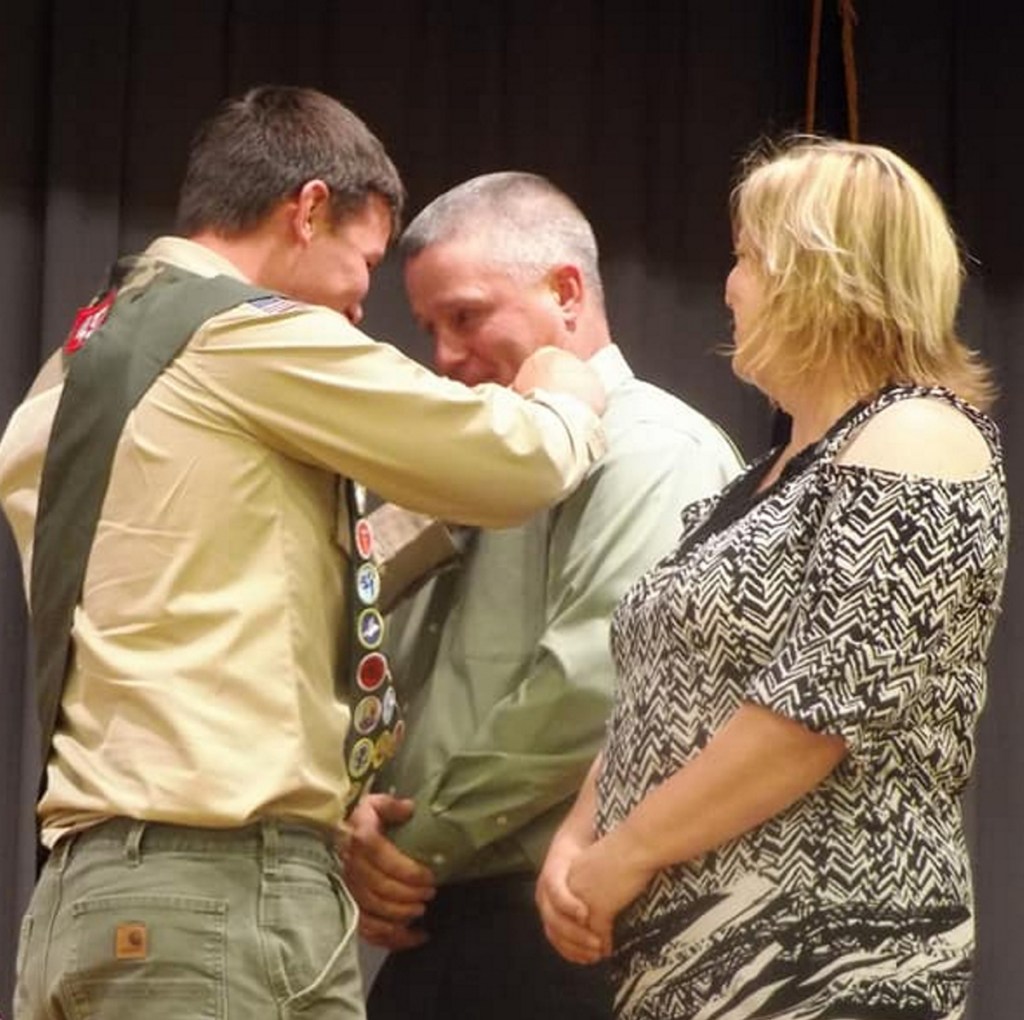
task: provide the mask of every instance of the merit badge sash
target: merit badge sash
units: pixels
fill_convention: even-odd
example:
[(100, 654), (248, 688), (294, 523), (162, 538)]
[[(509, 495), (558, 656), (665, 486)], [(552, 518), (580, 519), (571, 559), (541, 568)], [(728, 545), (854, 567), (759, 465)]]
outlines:
[(348, 683), (351, 720), (345, 743), (345, 759), (350, 782), (345, 808), (349, 811), (363, 793), (369, 792), (379, 770), (394, 754), (401, 743), (405, 729), (388, 659), (381, 649), (385, 631), (385, 621), (379, 603), (381, 595), (381, 576), (375, 561), (375, 537), (372, 524), (366, 513), (366, 493), (364, 487), (348, 479), (344, 486), (351, 537), (348, 576), (350, 629)]

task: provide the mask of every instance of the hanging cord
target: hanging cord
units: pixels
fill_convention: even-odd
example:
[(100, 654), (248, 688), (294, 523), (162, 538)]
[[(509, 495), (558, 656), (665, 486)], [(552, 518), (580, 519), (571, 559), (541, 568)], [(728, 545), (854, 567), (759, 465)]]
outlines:
[(859, 120), (858, 87), (854, 46), (854, 29), (858, 21), (853, 0), (841, 0), (842, 28), (842, 43), (845, 85), (847, 105), (848, 133), (849, 139), (855, 142), (859, 140)]
[[(857, 23), (857, 16), (853, 0), (838, 0), (842, 21), (842, 46), (848, 129), (848, 138), (853, 141), (859, 141), (859, 112), (857, 76), (854, 43), (854, 30)], [(822, 0), (812, 0), (812, 19), (809, 49), (804, 129), (809, 135), (814, 132), (815, 124), (822, 27)]]
[(822, 15), (822, 0), (813, 0), (812, 26), (811, 28), (805, 111), (805, 132), (811, 135), (814, 131), (814, 127), (817, 97), (817, 87)]

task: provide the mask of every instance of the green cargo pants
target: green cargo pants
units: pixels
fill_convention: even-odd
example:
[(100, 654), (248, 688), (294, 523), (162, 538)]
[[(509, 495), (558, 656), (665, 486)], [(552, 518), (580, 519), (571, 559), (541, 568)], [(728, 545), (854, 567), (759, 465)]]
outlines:
[(14, 1020), (271, 1020), (363, 1020), (364, 1010), (355, 936), (356, 908), (339, 877), (334, 853), (322, 833), (269, 820), (243, 829), (211, 830), (116, 819), (60, 841), (43, 870), (23, 922), (18, 952)]

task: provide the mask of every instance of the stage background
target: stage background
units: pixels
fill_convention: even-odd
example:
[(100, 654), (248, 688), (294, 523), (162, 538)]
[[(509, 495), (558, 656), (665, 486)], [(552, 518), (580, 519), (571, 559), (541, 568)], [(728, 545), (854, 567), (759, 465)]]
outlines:
[[(60, 343), (74, 310), (97, 288), (108, 261), (169, 230), (188, 137), (220, 98), (264, 81), (314, 85), (349, 103), (382, 138), (404, 175), (413, 212), (439, 191), (478, 172), (517, 167), (545, 173), (577, 198), (598, 231), (614, 333), (639, 373), (669, 388), (724, 424), (749, 457), (769, 444), (774, 418), (758, 395), (733, 380), (719, 349), (730, 333), (721, 293), (731, 259), (726, 200), (738, 158), (758, 136), (802, 126), (812, 0), (488, 0), (374, 0), (373, 4), (294, 0), (22, 0), (0, 11), (0, 423), (6, 422), (45, 355)], [(1024, 326), (1024, 252), (1021, 210), (1024, 8), (992, 0), (861, 0), (855, 40), (862, 139), (895, 147), (930, 178), (948, 204), (970, 257), (970, 277), (962, 320), (964, 332), (994, 363), (1004, 392), (997, 413), (1005, 432), (1013, 501), (1017, 504), (1024, 423), (1013, 398), (1024, 367), (1018, 341)], [(1011, 636), (1021, 620), (1021, 566), (1015, 557), (992, 665), (989, 706), (981, 728), (977, 774), (968, 802), (977, 886), (980, 953), (971, 1015), (977, 1020), (1018, 1020), (1024, 1013), (1024, 970), (1018, 963), (1024, 882), (1022, 794), (1024, 707), (1016, 685), (1023, 654)], [(0, 529), (0, 1014), (10, 1001), (18, 923), (32, 885), (36, 739), (20, 572), (7, 528)], [(825, 0), (817, 124), (841, 135), (847, 128), (837, 1)], [(365, 327), (424, 359), (428, 352), (406, 316), (395, 266), (385, 263), (375, 283)]]

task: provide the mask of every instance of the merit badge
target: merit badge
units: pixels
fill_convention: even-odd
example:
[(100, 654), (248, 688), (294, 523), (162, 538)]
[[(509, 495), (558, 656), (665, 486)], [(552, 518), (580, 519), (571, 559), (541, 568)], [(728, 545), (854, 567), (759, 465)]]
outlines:
[(384, 621), (379, 611), (373, 608), (368, 608), (360, 612), (357, 623), (358, 638), (363, 647), (372, 650), (378, 648), (382, 642), (384, 634)]
[(353, 715), (353, 724), (358, 732), (362, 734), (370, 734), (377, 726), (382, 716), (382, 702), (377, 696), (368, 696), (363, 698), (357, 703)]
[(406, 724), (404, 719), (400, 719), (396, 724), (392, 733), (394, 740), (394, 750), (397, 751), (403, 742), (406, 731)]
[(351, 778), (359, 779), (367, 772), (373, 759), (375, 749), (373, 742), (364, 736), (354, 744), (349, 755), (348, 766), (348, 771)]
[(390, 759), (394, 753), (395, 747), (395, 741), (392, 733), (385, 730), (377, 739), (374, 750), (374, 766), (378, 769), (382, 767), (384, 763)]
[(385, 691), (383, 697), (382, 717), (385, 726), (390, 726), (397, 708), (397, 695), (393, 686), (389, 686)]
[(361, 518), (356, 522), (355, 529), (355, 539), (356, 547), (361, 558), (368, 559), (373, 551), (374, 539), (372, 528), (368, 520)]
[(356, 678), (358, 686), (364, 691), (369, 692), (375, 691), (384, 681), (388, 674), (388, 665), (385, 656), (378, 652), (372, 652), (362, 657), (358, 664), (356, 671)]
[(371, 605), (376, 602), (379, 596), (381, 584), (379, 572), (373, 564), (368, 562), (361, 565), (357, 571), (355, 581), (357, 593), (360, 600), (364, 605)]
[(365, 486), (351, 480), (353, 499), (357, 513), (361, 516), (365, 514), (366, 510), (367, 498)]

